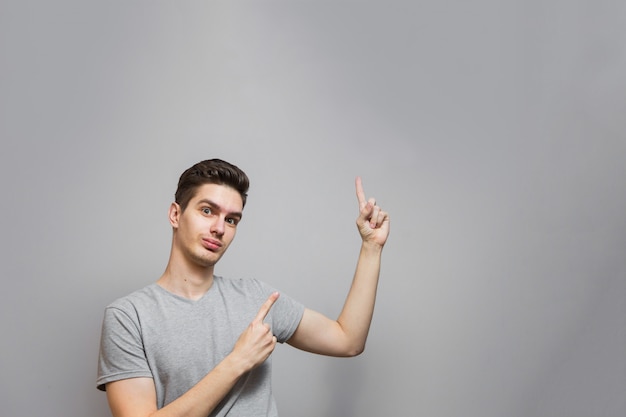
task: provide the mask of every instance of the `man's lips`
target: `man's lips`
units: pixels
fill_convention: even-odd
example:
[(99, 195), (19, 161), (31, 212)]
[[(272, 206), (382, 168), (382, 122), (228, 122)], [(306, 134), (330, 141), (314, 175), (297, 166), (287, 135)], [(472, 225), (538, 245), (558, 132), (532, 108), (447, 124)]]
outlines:
[(202, 243), (205, 248), (209, 250), (214, 251), (218, 250), (222, 247), (222, 243), (218, 240), (209, 238), (204, 238), (206, 239), (202, 239)]

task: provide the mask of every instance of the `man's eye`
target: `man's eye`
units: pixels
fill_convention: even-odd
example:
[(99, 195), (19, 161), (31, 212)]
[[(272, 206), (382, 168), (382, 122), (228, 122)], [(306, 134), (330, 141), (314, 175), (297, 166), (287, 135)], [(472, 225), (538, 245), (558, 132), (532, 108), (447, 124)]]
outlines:
[(206, 207), (207, 208), (203, 208), (202, 211), (205, 214), (211, 214), (211, 212), (212, 212), (210, 208)]
[(232, 218), (228, 218), (227, 217), (226, 222), (232, 225), (237, 225), (237, 219)]

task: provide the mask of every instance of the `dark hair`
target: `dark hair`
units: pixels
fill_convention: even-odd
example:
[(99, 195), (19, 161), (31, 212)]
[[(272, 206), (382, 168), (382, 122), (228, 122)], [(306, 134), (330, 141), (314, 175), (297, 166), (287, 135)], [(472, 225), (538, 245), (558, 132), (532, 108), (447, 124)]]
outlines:
[(180, 205), (182, 211), (184, 211), (189, 202), (195, 195), (197, 188), (205, 184), (216, 184), (228, 186), (238, 191), (241, 196), (244, 207), (246, 203), (247, 193), (249, 186), (249, 180), (246, 174), (236, 166), (220, 159), (211, 159), (199, 162), (189, 168), (182, 173), (179, 179), (178, 186), (175, 195), (175, 202)]

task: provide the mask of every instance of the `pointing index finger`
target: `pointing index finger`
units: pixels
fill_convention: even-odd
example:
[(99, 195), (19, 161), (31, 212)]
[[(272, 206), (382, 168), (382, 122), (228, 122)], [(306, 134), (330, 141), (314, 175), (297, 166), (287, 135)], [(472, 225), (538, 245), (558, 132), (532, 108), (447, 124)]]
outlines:
[(360, 176), (357, 176), (355, 181), (356, 189), (356, 195), (359, 203), (359, 207), (361, 208), (365, 207), (367, 203), (365, 195), (362, 184), (362, 180)]
[(269, 297), (263, 304), (261, 307), (254, 320), (255, 321), (263, 322), (263, 321), (269, 312), (271, 308), (279, 297), (280, 294), (277, 292), (273, 292)]

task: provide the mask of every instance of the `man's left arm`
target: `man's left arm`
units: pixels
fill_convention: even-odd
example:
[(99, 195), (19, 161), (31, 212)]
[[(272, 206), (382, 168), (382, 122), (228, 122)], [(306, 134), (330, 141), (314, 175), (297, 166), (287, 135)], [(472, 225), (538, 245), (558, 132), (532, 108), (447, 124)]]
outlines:
[(389, 215), (378, 206), (374, 198), (366, 199), (360, 178), (356, 178), (356, 193), (359, 204), (359, 214), (356, 222), (362, 241), (360, 252), (352, 284), (341, 312), (337, 320), (333, 320), (320, 313), (307, 308), (298, 327), (288, 343), (296, 348), (315, 353), (332, 356), (355, 356), (361, 353), (364, 349), (374, 309), (381, 262), (382, 251), (389, 233)]

